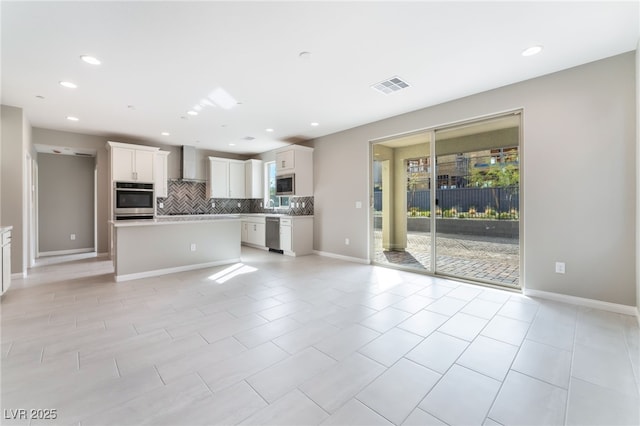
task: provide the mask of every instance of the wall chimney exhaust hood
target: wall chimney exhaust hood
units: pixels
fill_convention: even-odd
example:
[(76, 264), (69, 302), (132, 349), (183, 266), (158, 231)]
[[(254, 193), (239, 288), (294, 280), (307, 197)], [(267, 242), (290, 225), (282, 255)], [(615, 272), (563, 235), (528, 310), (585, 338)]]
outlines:
[(196, 151), (195, 147), (191, 146), (182, 146), (181, 149), (181, 176), (180, 174), (182, 180), (196, 180)]

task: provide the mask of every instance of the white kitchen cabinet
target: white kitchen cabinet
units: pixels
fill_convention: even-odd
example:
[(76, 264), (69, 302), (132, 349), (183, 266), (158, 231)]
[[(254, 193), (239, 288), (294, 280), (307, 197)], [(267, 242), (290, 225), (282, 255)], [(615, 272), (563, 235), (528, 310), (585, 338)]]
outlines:
[(228, 160), (211, 157), (209, 157), (209, 172), (207, 182), (207, 194), (208, 198), (228, 198), (229, 178), (229, 164)]
[(164, 198), (168, 196), (168, 157), (171, 152), (165, 151), (157, 151), (155, 158), (155, 183), (154, 187), (156, 199), (157, 197)]
[(277, 174), (289, 173), (294, 170), (295, 166), (295, 150), (292, 148), (288, 148), (283, 150), (276, 152), (276, 166)]
[(307, 255), (313, 253), (313, 216), (291, 216), (281, 218), (280, 225), (280, 242), (281, 248), (286, 255), (295, 256)]
[(245, 220), (242, 220), (241, 223), (241, 243), (247, 243), (248, 241), (248, 234), (249, 222)]
[(280, 218), (280, 249), (286, 252), (292, 252), (292, 218)]
[(229, 198), (238, 199), (245, 199), (245, 165), (243, 161), (229, 160)]
[(313, 196), (313, 148), (296, 145), (291, 145), (275, 152), (276, 162), (276, 175), (291, 174), (295, 175), (295, 196)]
[(110, 151), (111, 167), (111, 181), (129, 181), (150, 183), (154, 183), (155, 179), (154, 173), (155, 159), (155, 155), (159, 150), (159, 148), (138, 145), (126, 144), (115, 142), (108, 142), (107, 147)]
[(229, 198), (240, 199), (245, 198), (245, 167), (243, 161), (213, 157), (209, 157), (209, 169), (207, 183), (207, 194), (208, 198)]
[(261, 160), (253, 159), (245, 160), (245, 197), (249, 199), (262, 199), (264, 194), (263, 183), (263, 174), (264, 176), (263, 163)]
[(241, 242), (259, 248), (265, 248), (266, 244), (266, 221), (264, 216), (242, 216), (241, 235)]
[(12, 227), (4, 227), (2, 229), (1, 236), (0, 240), (2, 249), (2, 256), (0, 264), (1, 270), (1, 276), (0, 295), (5, 293), (9, 289), (11, 282), (11, 231)]

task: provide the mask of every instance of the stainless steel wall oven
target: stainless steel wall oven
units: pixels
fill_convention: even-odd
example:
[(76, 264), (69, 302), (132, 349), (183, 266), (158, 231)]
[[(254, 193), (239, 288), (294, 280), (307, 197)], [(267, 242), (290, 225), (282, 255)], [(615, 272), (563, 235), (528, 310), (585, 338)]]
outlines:
[(154, 205), (155, 201), (154, 185), (151, 183), (125, 182), (114, 182), (114, 216), (116, 220), (129, 219), (154, 219), (155, 211)]

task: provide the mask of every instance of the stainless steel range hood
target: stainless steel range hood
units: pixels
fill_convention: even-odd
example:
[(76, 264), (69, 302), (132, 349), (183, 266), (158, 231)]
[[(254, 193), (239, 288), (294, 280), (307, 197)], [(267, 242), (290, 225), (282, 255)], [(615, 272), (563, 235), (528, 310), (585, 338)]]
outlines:
[(182, 180), (196, 180), (196, 148), (192, 146), (181, 146), (181, 174), (180, 176)]

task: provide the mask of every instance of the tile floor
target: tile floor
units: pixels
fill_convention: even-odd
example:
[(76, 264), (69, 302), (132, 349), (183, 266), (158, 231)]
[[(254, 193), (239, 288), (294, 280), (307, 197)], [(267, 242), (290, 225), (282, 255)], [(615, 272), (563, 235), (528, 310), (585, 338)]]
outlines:
[[(1, 302), (1, 391), (2, 424), (125, 425), (271, 424), (312, 425), (471, 425), (640, 424), (639, 330), (634, 317), (529, 298), (516, 294), (395, 270), (356, 264), (318, 256), (291, 258), (244, 247), (240, 264), (121, 283), (112, 282), (110, 261), (93, 258), (41, 265), (26, 279), (16, 281)], [(56, 420), (31, 418), (53, 413)]]

